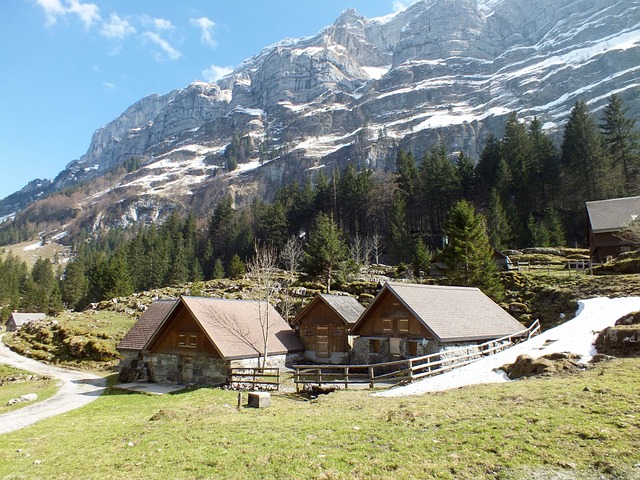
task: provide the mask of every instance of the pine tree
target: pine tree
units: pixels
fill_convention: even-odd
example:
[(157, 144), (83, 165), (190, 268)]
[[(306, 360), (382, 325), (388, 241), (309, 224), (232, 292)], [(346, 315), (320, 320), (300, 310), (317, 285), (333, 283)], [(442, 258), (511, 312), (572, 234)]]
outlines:
[(494, 188), (491, 192), (486, 218), (488, 227), (488, 232), (491, 246), (499, 250), (501, 250), (509, 246), (511, 242), (512, 233), (508, 218), (497, 190)]
[(229, 278), (234, 279), (238, 279), (244, 276), (246, 272), (244, 263), (243, 263), (238, 254), (234, 254), (231, 258), (228, 268), (228, 274)]
[(561, 149), (561, 159), (563, 171), (565, 189), (565, 199), (572, 210), (578, 210), (586, 201), (606, 198), (607, 194), (612, 190), (611, 173), (608, 168), (602, 149), (601, 136), (592, 118), (584, 101), (578, 100), (572, 110), (569, 119), (565, 127)]
[(448, 244), (443, 251), (443, 258), (446, 268), (446, 282), (451, 285), (468, 286), (474, 286), (479, 288), (486, 294), (497, 300), (503, 295), (503, 288), (498, 278), (497, 267), (493, 260), (493, 250), (490, 244), (482, 216), (476, 213), (474, 207), (465, 200), (461, 200), (452, 208), (447, 219), (444, 231), (448, 238)]
[(310, 235), (309, 242), (304, 246), (305, 254), (305, 259), (304, 268), (307, 273), (314, 276), (319, 276), (326, 279), (327, 283), (327, 291), (331, 292), (331, 285), (332, 277), (342, 269), (349, 257), (349, 250), (336, 223), (324, 214), (319, 214)]
[(220, 258), (216, 258), (214, 263), (212, 277), (214, 279), (220, 279), (225, 277), (225, 273), (224, 268), (222, 262)]
[(612, 94), (607, 105), (604, 110), (600, 127), (603, 137), (604, 149), (609, 156), (614, 166), (621, 171), (623, 187), (620, 195), (632, 195), (637, 193), (639, 189), (638, 180), (640, 173), (640, 153), (638, 143), (640, 134), (635, 127), (636, 119), (625, 117), (630, 107), (624, 107), (622, 99), (617, 94)]
[(429, 271), (430, 260), (431, 256), (422, 239), (420, 237), (416, 243), (414, 250), (413, 259), (412, 264), (413, 274), (415, 278), (419, 278), (428, 275)]
[(68, 308), (80, 310), (86, 306), (86, 299), (88, 288), (88, 280), (86, 276), (84, 261), (81, 259), (76, 259), (68, 262), (61, 284), (62, 301)]

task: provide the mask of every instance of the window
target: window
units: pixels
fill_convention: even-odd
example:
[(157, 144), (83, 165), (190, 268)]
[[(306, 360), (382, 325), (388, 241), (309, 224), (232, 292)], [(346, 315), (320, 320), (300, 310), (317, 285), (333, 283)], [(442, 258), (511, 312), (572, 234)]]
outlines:
[(303, 335), (306, 336), (310, 336), (314, 335), (314, 327), (310, 325), (305, 325), (303, 329)]
[(370, 339), (369, 342), (370, 352), (373, 353), (380, 353), (381, 348), (380, 347), (380, 340), (378, 339)]
[(399, 319), (398, 322), (398, 328), (400, 333), (409, 333), (409, 320), (407, 319)]
[(382, 326), (383, 334), (391, 334), (393, 329), (393, 320), (388, 318), (383, 318), (382, 321)]
[(333, 336), (335, 337), (339, 337), (343, 335), (343, 328), (342, 328), (338, 326), (334, 326), (333, 329)]
[(185, 348), (197, 348), (197, 333), (178, 332), (178, 346)]

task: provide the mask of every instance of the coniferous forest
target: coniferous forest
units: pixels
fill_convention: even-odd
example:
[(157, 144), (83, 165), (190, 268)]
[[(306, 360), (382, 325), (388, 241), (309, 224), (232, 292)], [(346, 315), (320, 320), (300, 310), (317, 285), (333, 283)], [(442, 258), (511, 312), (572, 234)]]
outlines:
[[(193, 214), (172, 213), (163, 224), (124, 230), (110, 230), (89, 242), (77, 238), (74, 257), (63, 272), (54, 272), (49, 260), (39, 260), (30, 273), (26, 265), (10, 254), (0, 259), (0, 295), (3, 319), (14, 309), (54, 312), (65, 307), (79, 309), (93, 302), (169, 285), (218, 278), (238, 278), (259, 244), (277, 248), (284, 268), (302, 271), (329, 285), (332, 278), (341, 279), (365, 263), (400, 265), (415, 277), (427, 276), (431, 259), (437, 254), (447, 266), (451, 283), (475, 285), (499, 297), (495, 283), (483, 276), (455, 273), (456, 251), (464, 240), (481, 253), (474, 258), (476, 270), (495, 274), (485, 260), (494, 247), (499, 250), (538, 246), (586, 246), (587, 221), (584, 202), (640, 194), (640, 164), (639, 131), (620, 98), (612, 94), (605, 109), (596, 118), (583, 100), (576, 103), (565, 123), (559, 147), (544, 130), (538, 118), (524, 123), (512, 112), (506, 123), (502, 137), (489, 136), (478, 160), (453, 151), (444, 143), (433, 144), (421, 159), (402, 149), (396, 153), (394, 172), (374, 171), (347, 166), (343, 171), (322, 169), (303, 184), (295, 183), (281, 187), (271, 203), (257, 198), (244, 208), (236, 208), (230, 195), (222, 199), (206, 219), (196, 219)], [(9, 224), (0, 234), (0, 242), (9, 244), (15, 234)]]

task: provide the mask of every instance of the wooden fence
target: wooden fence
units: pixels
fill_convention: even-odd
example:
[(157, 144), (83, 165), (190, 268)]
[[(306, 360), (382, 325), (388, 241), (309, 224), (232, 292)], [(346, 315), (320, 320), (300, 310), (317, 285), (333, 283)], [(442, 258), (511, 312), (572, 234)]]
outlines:
[(280, 383), (280, 372), (279, 368), (245, 368), (235, 367), (229, 369), (228, 383), (231, 388), (242, 390), (278, 390)]
[(475, 362), (483, 357), (497, 353), (540, 333), (540, 325), (537, 319), (530, 327), (512, 335), (507, 336), (478, 345), (453, 349), (440, 353), (400, 360), (369, 365), (299, 365), (295, 366), (294, 380), (298, 391), (308, 385), (333, 385), (346, 388), (357, 386), (373, 388), (377, 385), (383, 385), (388, 386), (403, 383), (407, 383), (451, 370)]

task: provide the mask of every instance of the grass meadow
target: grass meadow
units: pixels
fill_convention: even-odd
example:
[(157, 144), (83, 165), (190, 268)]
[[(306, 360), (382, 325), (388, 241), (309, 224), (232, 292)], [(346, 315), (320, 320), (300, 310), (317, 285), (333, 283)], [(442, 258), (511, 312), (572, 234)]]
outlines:
[(640, 359), (616, 359), (577, 374), (538, 378), (493, 385), (482, 385), (413, 397), (393, 398), (373, 397), (370, 391), (339, 391), (313, 399), (295, 394), (273, 394), (271, 407), (263, 409), (237, 408), (237, 392), (203, 387), (163, 396), (132, 394), (112, 390), (87, 406), (0, 437), (0, 479), (57, 478), (118, 479), (129, 478), (179, 479), (218, 478), (241, 479), (389, 479), (431, 478), (450, 479), (640, 478)]

